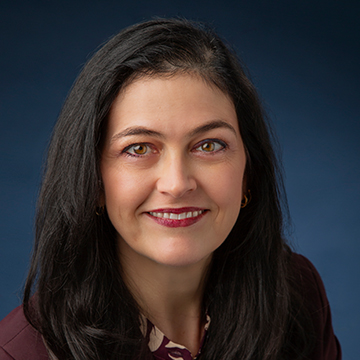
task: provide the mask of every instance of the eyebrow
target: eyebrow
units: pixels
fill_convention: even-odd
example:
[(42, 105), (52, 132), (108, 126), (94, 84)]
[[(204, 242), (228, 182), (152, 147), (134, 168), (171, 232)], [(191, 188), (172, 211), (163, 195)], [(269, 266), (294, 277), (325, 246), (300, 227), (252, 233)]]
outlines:
[(152, 136), (160, 138), (164, 138), (164, 135), (156, 131), (151, 130), (144, 127), (138, 126), (140, 127), (131, 127), (124, 130), (116, 134), (111, 138), (110, 142), (111, 144), (117, 140), (124, 137), (128, 136), (145, 135)]
[[(131, 127), (124, 130), (116, 134), (111, 138), (110, 142), (111, 144), (117, 140), (121, 138), (129, 136), (144, 135), (153, 136), (159, 138), (166, 138), (162, 133), (149, 129), (145, 127), (140, 126), (138, 127)], [(222, 120), (215, 120), (200, 126), (194, 129), (187, 137), (192, 137), (199, 134), (204, 133), (211, 130), (221, 128), (226, 128), (232, 131), (236, 136), (236, 131), (233, 126), (226, 122)]]
[(191, 132), (189, 136), (191, 137), (214, 129), (221, 128), (226, 128), (230, 130), (236, 135), (236, 131), (233, 126), (226, 122), (222, 120), (215, 120), (200, 126), (196, 128)]

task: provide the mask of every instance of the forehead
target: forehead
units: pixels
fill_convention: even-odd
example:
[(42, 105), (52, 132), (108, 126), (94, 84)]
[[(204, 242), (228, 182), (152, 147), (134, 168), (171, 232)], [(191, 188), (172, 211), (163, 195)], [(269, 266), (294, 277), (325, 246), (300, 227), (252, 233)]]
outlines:
[(113, 103), (109, 114), (108, 125), (108, 134), (130, 126), (160, 127), (163, 131), (172, 129), (174, 131), (180, 126), (195, 127), (207, 121), (221, 120), (229, 123), (238, 130), (237, 118), (235, 108), (230, 97), (215, 86), (210, 84), (199, 76), (183, 74), (170, 77), (159, 76), (151, 77), (143, 77), (135, 80), (122, 89)]

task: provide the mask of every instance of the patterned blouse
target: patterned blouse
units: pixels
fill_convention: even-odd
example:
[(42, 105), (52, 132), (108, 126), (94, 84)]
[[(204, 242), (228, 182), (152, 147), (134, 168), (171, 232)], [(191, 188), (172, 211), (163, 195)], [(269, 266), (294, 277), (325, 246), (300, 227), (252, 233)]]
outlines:
[[(190, 351), (184, 346), (171, 341), (154, 325), (147, 319), (147, 329), (150, 329), (149, 340), (148, 346), (156, 360), (193, 360), (197, 359), (201, 352), (202, 347), (204, 343), (210, 322), (210, 318), (207, 314), (206, 318), (206, 322), (204, 326), (204, 331), (199, 350), (195, 357), (193, 357)], [(146, 331), (143, 326), (142, 332)]]

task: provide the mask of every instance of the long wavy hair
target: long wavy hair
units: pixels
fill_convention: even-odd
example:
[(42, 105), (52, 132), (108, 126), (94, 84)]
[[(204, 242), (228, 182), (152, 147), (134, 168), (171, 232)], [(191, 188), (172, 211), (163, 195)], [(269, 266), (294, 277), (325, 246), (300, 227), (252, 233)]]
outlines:
[(211, 325), (200, 357), (207, 360), (256, 359), (299, 359), (309, 351), (308, 318), (291, 280), (290, 251), (284, 240), (282, 211), (286, 206), (277, 158), (273, 149), (272, 138), (257, 92), (237, 57), (212, 30), (203, 25), (180, 19), (156, 19), (129, 27), (112, 38), (88, 61), (69, 93), (53, 132), (37, 207), (35, 243), (32, 260), (24, 292), (24, 311), (27, 318), (42, 335), (51, 355), (59, 359), (151, 359), (146, 340), (140, 330), (139, 307), (122, 279), (117, 249), (116, 232), (107, 215), (97, 216), (96, 211), (102, 191), (100, 168), (101, 144), (110, 107), (120, 90), (136, 78), (143, 76), (170, 76), (176, 74), (195, 74), (230, 96), (235, 106), (241, 134), (247, 155), (246, 182), (251, 191), (251, 201), (241, 212), (234, 227), (226, 240), (214, 253), (205, 288), (203, 307), (211, 315)]

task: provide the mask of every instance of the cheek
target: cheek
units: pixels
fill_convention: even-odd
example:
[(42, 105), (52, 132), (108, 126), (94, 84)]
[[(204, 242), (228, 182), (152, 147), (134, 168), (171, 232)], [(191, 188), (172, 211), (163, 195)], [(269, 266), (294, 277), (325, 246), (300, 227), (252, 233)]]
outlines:
[(229, 166), (215, 172), (208, 181), (208, 187), (219, 206), (230, 208), (233, 210), (240, 207), (241, 202), (242, 198), (243, 176), (243, 168), (235, 169), (231, 166)]
[(131, 208), (133, 209), (141, 204), (146, 198), (149, 186), (147, 177), (140, 174), (134, 174), (124, 169), (120, 172), (117, 168), (112, 168), (102, 172), (105, 194), (105, 200), (108, 212), (114, 211), (124, 213)]

